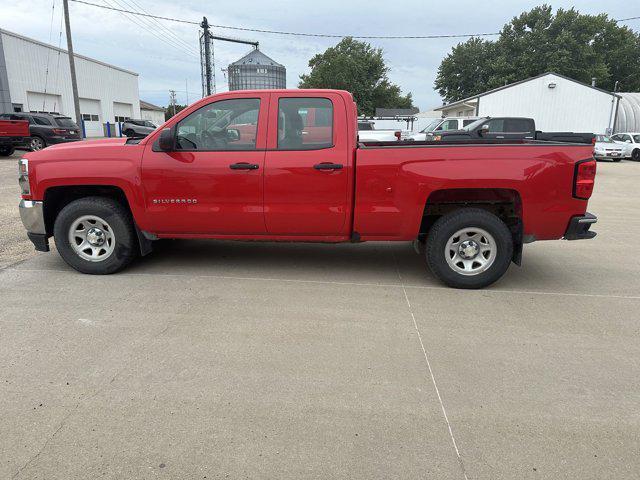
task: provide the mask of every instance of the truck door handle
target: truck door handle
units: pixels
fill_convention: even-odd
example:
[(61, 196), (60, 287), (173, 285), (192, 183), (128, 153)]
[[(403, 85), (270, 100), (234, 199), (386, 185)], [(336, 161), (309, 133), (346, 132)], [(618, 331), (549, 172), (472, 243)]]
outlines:
[(323, 163), (315, 164), (313, 169), (320, 170), (336, 170), (344, 168), (342, 164), (338, 164), (326, 162)]
[(229, 165), (230, 169), (235, 170), (254, 170), (259, 168), (259, 164), (252, 164), (245, 162), (239, 162), (241, 163), (236, 163)]

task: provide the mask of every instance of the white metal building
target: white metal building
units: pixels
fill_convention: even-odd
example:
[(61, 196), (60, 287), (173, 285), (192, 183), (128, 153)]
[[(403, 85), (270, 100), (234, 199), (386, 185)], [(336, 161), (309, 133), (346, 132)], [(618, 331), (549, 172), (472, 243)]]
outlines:
[(618, 94), (621, 96), (616, 114), (615, 127), (614, 132), (640, 132), (640, 93), (628, 92)]
[(145, 101), (140, 100), (140, 109), (141, 115), (140, 119), (145, 120), (149, 120), (157, 126), (162, 125), (165, 121), (165, 108), (157, 106)]
[[(5, 30), (0, 30), (0, 112), (29, 111), (60, 113), (75, 119), (70, 72), (67, 51)], [(104, 136), (106, 122), (113, 124), (128, 118), (134, 118), (140, 116), (140, 108), (138, 82), (138, 74), (91, 58), (74, 54), (81, 111), (87, 136)]]
[(443, 116), (508, 116), (529, 117), (534, 119), (537, 129), (545, 131), (562, 131), (589, 132), (603, 134), (613, 129), (620, 95), (615, 94), (555, 73), (546, 73), (541, 75), (510, 84), (484, 93), (442, 106), (435, 109), (442, 112)]

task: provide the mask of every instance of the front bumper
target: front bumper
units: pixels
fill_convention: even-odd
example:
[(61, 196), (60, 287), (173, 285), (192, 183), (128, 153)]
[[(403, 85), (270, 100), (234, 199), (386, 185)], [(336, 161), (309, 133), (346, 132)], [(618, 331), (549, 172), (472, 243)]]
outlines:
[(619, 154), (594, 154), (594, 158), (597, 160), (612, 160), (623, 159), (624, 155), (621, 153)]
[(597, 217), (587, 211), (584, 216), (576, 216), (571, 218), (569, 225), (564, 235), (564, 239), (569, 240), (589, 239), (593, 238), (597, 235), (596, 232), (590, 231), (591, 225), (597, 222)]
[(46, 232), (43, 209), (43, 201), (38, 201), (24, 200), (24, 199), (20, 201), (19, 208), (20, 216), (23, 224), (27, 231), (27, 235), (34, 245), (35, 249), (39, 251), (49, 251), (48, 238)]

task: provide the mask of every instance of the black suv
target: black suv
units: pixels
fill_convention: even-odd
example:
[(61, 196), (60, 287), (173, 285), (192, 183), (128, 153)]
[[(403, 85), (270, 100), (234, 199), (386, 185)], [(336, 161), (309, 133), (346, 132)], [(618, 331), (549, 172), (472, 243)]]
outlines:
[(19, 112), (14, 113), (0, 114), (0, 119), (9, 120), (28, 120), (29, 122), (31, 141), (29, 146), (31, 150), (40, 150), (46, 146), (54, 144), (78, 141), (82, 139), (79, 127), (71, 118), (56, 114), (41, 113)]

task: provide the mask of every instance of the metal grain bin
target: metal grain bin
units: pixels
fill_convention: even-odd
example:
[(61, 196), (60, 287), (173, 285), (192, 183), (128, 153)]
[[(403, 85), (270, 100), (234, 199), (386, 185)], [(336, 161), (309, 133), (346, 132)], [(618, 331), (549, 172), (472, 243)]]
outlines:
[(281, 89), (286, 88), (286, 68), (269, 57), (257, 49), (255, 49), (237, 61), (230, 64), (228, 68), (229, 82), (229, 90), (266, 89)]

